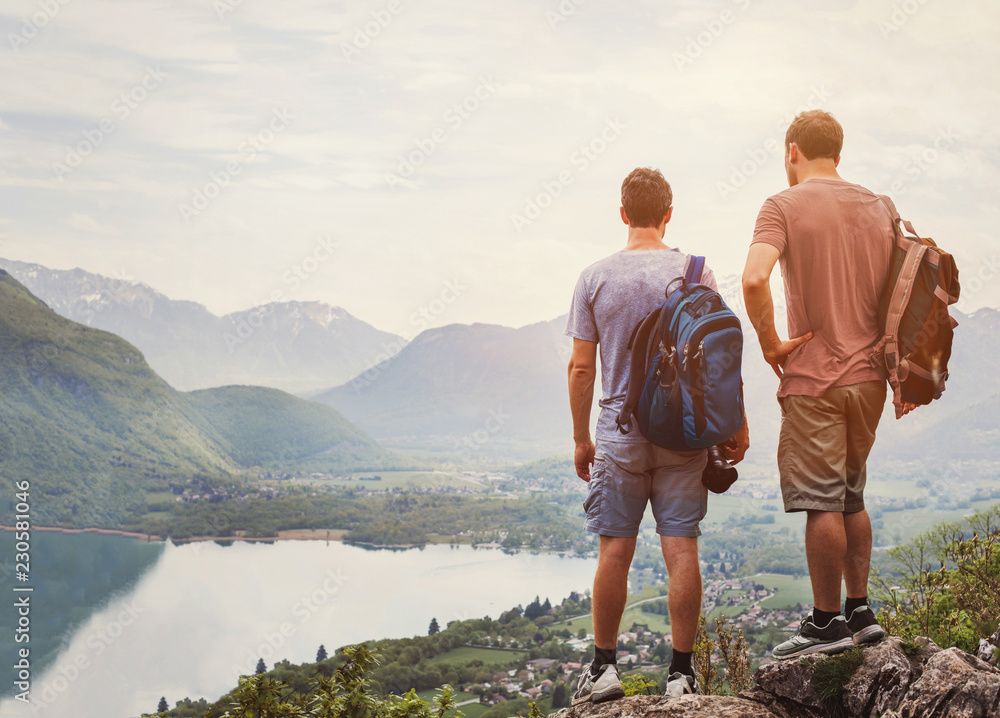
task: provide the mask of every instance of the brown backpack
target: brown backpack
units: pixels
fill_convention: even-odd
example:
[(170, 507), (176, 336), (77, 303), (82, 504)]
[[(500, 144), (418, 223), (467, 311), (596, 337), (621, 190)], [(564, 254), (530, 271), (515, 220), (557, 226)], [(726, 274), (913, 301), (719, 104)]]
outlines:
[[(901, 418), (903, 401), (922, 406), (940, 397), (945, 388), (954, 329), (958, 323), (949, 315), (948, 306), (958, 301), (960, 289), (956, 264), (952, 255), (938, 248), (932, 239), (919, 237), (910, 222), (901, 219), (891, 199), (885, 196), (879, 196), (892, 216), (895, 241), (888, 283), (882, 294), (879, 313), (883, 337), (875, 347), (871, 359), (873, 365), (887, 369), (897, 419)], [(903, 233), (901, 223), (910, 236)]]

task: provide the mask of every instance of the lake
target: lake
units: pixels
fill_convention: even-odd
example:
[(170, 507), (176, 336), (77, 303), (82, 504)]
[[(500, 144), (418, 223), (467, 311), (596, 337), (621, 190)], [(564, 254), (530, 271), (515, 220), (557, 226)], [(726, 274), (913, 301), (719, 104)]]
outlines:
[(284, 658), (294, 663), (313, 662), (321, 643), (329, 650), (364, 640), (426, 635), (432, 617), (443, 627), (450, 621), (488, 615), (495, 618), (515, 605), (525, 605), (538, 596), (558, 604), (573, 591), (582, 592), (590, 587), (597, 560), (438, 545), (406, 550), (371, 550), (338, 542), (300, 541), (222, 545), (210, 542), (174, 546), (106, 536), (47, 535), (36, 532), (33, 561), (44, 566), (46, 555), (63, 556), (83, 545), (95, 561), (73, 560), (88, 575), (66, 576), (74, 570), (62, 563), (51, 601), (45, 601), (46, 582), (36, 582), (32, 613), (33, 631), (42, 630), (46, 605), (57, 606), (66, 591), (79, 590), (79, 602), (86, 602), (86, 589), (94, 575), (115, 570), (110, 564), (142, 550), (145, 563), (135, 563), (132, 583), (75, 622), (79, 625), (60, 642), (57, 656), (45, 670), (32, 676), (31, 706), (11, 700), (11, 688), (4, 689), (0, 715), (123, 718), (154, 711), (162, 695), (171, 706), (184, 697), (216, 699), (236, 685), (238, 675), (252, 673), (260, 657), (269, 668)]

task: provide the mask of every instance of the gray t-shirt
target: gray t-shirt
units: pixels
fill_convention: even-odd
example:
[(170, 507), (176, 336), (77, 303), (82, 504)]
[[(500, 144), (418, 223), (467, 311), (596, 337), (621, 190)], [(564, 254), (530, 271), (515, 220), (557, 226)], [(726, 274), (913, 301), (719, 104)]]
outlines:
[[(646, 441), (635, 426), (627, 436), (620, 433), (615, 422), (627, 392), (630, 366), (628, 343), (635, 326), (665, 299), (665, 288), (673, 280), (683, 275), (688, 255), (676, 249), (641, 251), (620, 251), (587, 267), (582, 273), (575, 289), (565, 333), (570, 337), (599, 343), (602, 372), (601, 380), (602, 394), (596, 432), (596, 440), (642, 443)], [(714, 274), (706, 265), (701, 283), (717, 290)]]

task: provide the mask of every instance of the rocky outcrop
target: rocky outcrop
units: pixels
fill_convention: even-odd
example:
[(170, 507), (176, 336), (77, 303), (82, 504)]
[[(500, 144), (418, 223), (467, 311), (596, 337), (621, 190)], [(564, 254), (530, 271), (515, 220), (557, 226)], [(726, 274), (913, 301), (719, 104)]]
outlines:
[[(916, 646), (904, 644), (899, 638), (887, 638), (878, 644), (865, 649), (860, 664), (852, 671), (826, 662), (850, 660), (846, 656), (807, 657), (764, 665), (755, 673), (755, 686), (737, 696), (686, 696), (682, 698), (665, 699), (655, 696), (635, 696), (600, 705), (587, 705), (560, 710), (550, 718), (823, 718), (833, 715), (849, 718), (1000, 718), (1000, 671), (981, 658), (955, 648), (943, 650), (929, 641)], [(845, 680), (831, 682), (830, 675), (837, 675), (841, 669)], [(817, 673), (826, 675), (824, 686)]]
[(981, 639), (978, 646), (977, 655), (980, 659), (990, 664), (995, 666), (1000, 656), (1000, 651), (997, 650), (1000, 648), (1000, 627), (990, 637)]

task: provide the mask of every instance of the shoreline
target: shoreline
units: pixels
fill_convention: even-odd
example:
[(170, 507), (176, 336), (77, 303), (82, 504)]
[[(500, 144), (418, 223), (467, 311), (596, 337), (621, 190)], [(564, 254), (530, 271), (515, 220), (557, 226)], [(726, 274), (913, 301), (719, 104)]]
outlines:
[[(120, 530), (96, 528), (92, 527), (79, 529), (43, 526), (32, 526), (31, 531), (36, 531), (66, 534), (93, 534), (119, 536), (150, 541), (171, 542), (177, 545), (189, 543), (209, 541), (223, 541), (270, 542), (292, 540), (312, 540), (343, 541), (347, 530), (337, 529), (302, 529), (278, 531), (275, 537), (249, 537), (238, 532), (233, 536), (220, 537), (216, 536), (199, 536), (177, 539), (150, 534)], [(0, 525), (0, 530), (14, 532), (16, 527)]]
[[(507, 552), (521, 552), (555, 554), (565, 557), (587, 558), (571, 553), (567, 550), (532, 548), (525, 547), (509, 548), (496, 543), (480, 544), (472, 544), (429, 541), (425, 543), (407, 544), (382, 544), (346, 539), (346, 534), (350, 532), (345, 529), (295, 529), (278, 531), (275, 537), (247, 537), (244, 531), (236, 531), (234, 536), (221, 537), (215, 536), (199, 536), (177, 539), (150, 534), (120, 530), (89, 527), (80, 529), (44, 526), (32, 526), (31, 531), (35, 531), (66, 534), (93, 534), (115, 536), (143, 540), (150, 542), (169, 542), (175, 545), (203, 542), (259, 542), (296, 541), (335, 541), (369, 550), (403, 550), (420, 549), (427, 546), (444, 545), (468, 546), (480, 549), (495, 549)], [(0, 524), (0, 531), (15, 532), (15, 527)]]

